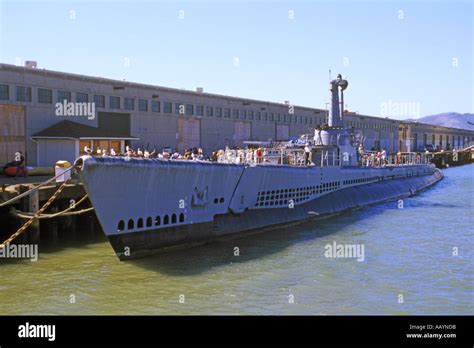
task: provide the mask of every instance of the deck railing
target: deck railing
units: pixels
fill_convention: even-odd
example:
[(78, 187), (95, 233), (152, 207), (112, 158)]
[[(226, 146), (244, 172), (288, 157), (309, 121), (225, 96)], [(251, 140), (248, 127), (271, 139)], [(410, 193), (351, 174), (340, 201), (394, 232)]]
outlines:
[(431, 163), (432, 154), (422, 153), (412, 153), (410, 152), (393, 154), (389, 155), (384, 158), (381, 156), (377, 156), (377, 152), (365, 152), (361, 159), (359, 163), (363, 166), (374, 167), (382, 167), (388, 165), (393, 166), (416, 165), (423, 164), (427, 164)]
[[(257, 150), (253, 149), (227, 149), (218, 156), (218, 162), (223, 163), (229, 163), (249, 165), (263, 164), (288, 165), (301, 167), (311, 165), (323, 167), (328, 166), (339, 166), (341, 162), (341, 157), (337, 152), (337, 148), (318, 148), (313, 151), (307, 160), (304, 149), (295, 147), (296, 148), (265, 148), (261, 150), (261, 157), (257, 156)], [(402, 166), (411, 165), (426, 164), (430, 163), (433, 157), (432, 153), (401, 153), (388, 155), (384, 158), (376, 152), (368, 152), (358, 156), (359, 165), (367, 167)]]
[(339, 166), (340, 162), (340, 157), (335, 149), (328, 150), (322, 149), (318, 149), (310, 154), (308, 159), (303, 148), (266, 148), (261, 150), (262, 155), (259, 157), (257, 154), (257, 150), (249, 149), (240, 149), (236, 150), (230, 149), (226, 149), (218, 158), (218, 162), (250, 165), (261, 164), (267, 164), (301, 166), (313, 165), (322, 166)]

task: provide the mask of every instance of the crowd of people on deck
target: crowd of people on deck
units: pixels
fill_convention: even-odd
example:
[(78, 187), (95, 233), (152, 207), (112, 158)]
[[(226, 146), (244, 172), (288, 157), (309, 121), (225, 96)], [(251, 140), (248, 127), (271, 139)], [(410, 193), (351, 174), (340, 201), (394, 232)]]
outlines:
[[(140, 148), (134, 149), (127, 145), (124, 153), (118, 153), (113, 149), (108, 150), (97, 147), (94, 152), (89, 146), (84, 146), (84, 153), (93, 156), (117, 156), (141, 158), (155, 158), (177, 160), (196, 160), (218, 162), (223, 162), (230, 161), (234, 163), (239, 163), (250, 162), (261, 163), (265, 161), (265, 157), (267, 152), (265, 148), (260, 147), (251, 150), (238, 147), (226, 147), (226, 149), (213, 149), (211, 156), (205, 156), (202, 148), (195, 147), (186, 149), (180, 153), (178, 149), (164, 148), (160, 153), (154, 149), (153, 151), (143, 150)], [(226, 158), (229, 156), (229, 152), (232, 152), (232, 158)]]
[[(211, 156), (205, 156), (202, 148), (198, 147), (188, 148), (181, 152), (177, 149), (165, 148), (159, 153), (155, 148), (152, 152), (147, 149), (142, 150), (141, 148), (134, 149), (127, 145), (124, 153), (118, 153), (113, 149), (109, 150), (98, 148), (94, 151), (86, 145), (83, 152), (95, 156), (118, 156), (142, 158), (155, 158), (177, 160), (196, 160), (218, 162), (247, 163), (251, 162), (256, 163), (262, 163), (266, 161), (267, 149), (260, 147), (253, 149), (245, 149), (238, 147), (226, 147), (226, 149), (213, 150)], [(384, 167), (389, 164), (394, 164), (398, 165), (405, 164), (417, 164), (421, 163), (421, 154), (419, 153), (408, 159), (399, 152), (394, 156), (388, 157), (385, 147), (378, 151), (373, 147), (367, 153), (361, 143), (357, 148), (358, 163), (363, 166), (374, 167)], [(313, 148), (310, 143), (304, 143), (304, 161), (305, 165), (312, 165), (312, 152)], [(233, 153), (232, 158), (229, 158), (229, 151)]]
[(392, 156), (388, 157), (385, 148), (380, 151), (376, 151), (374, 147), (368, 152), (365, 152), (363, 145), (359, 145), (357, 151), (359, 163), (364, 166), (377, 167), (383, 167), (387, 165), (423, 164), (422, 154), (420, 152), (407, 154), (403, 154), (399, 152)]
[(383, 167), (388, 164), (387, 157), (387, 153), (384, 147), (381, 151), (376, 151), (373, 146), (370, 151), (366, 153), (362, 144), (360, 144), (357, 149), (358, 157), (359, 162), (364, 166), (377, 167)]
[(95, 156), (121, 156), (125, 157), (146, 158), (180, 159), (185, 160), (201, 160), (212, 159), (210, 158), (205, 158), (202, 148), (198, 148), (196, 147), (187, 149), (181, 153), (176, 148), (174, 151), (169, 148), (165, 148), (160, 152), (155, 149), (152, 151), (145, 149), (137, 148), (136, 150), (126, 145), (124, 153), (117, 153), (113, 148), (109, 150), (105, 149), (102, 149), (99, 147), (94, 151), (86, 145), (83, 150), (87, 154)]

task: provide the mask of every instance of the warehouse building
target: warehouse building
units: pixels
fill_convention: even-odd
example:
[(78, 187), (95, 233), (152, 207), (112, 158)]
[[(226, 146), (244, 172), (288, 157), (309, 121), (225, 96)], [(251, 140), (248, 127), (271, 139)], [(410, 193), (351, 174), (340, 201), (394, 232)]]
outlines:
[(443, 150), (462, 149), (474, 144), (474, 131), (426, 124), (415, 122), (408, 122), (404, 121), (400, 122), (399, 145), (400, 150), (404, 152), (422, 151), (429, 146), (435, 150)]
[[(28, 165), (53, 165), (55, 160), (64, 159), (70, 160), (83, 153), (84, 146), (123, 152), (124, 146), (160, 151), (164, 146), (181, 150), (191, 147), (202, 147), (205, 153), (227, 146), (242, 146), (244, 141), (287, 140), (291, 137), (313, 132), (316, 125), (326, 124), (327, 110), (292, 105), (288, 102), (279, 103), (206, 93), (201, 88), (191, 91), (39, 69), (34, 62), (28, 62), (25, 67), (4, 64), (0, 64), (0, 121), (2, 125), (0, 132), (0, 165), (11, 161), (16, 150), (25, 152)], [(384, 118), (346, 113), (344, 121), (346, 127), (353, 127), (356, 134), (364, 140), (366, 148), (386, 148), (388, 152), (397, 152), (400, 146), (404, 149), (413, 148), (413, 135), (423, 138), (426, 133), (429, 140), (432, 133), (417, 128), (422, 124), (412, 124)], [(433, 135), (451, 138), (461, 136), (463, 141), (474, 142), (474, 132), (438, 127)], [(404, 133), (400, 130), (406, 128), (410, 130)]]

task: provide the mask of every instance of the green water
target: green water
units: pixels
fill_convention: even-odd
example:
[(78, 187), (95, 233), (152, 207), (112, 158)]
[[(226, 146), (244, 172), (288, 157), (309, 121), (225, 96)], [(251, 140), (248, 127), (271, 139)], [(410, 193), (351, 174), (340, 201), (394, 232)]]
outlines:
[[(474, 290), (473, 224), (474, 216), (472, 201), (474, 196), (473, 173), (474, 165), (448, 169), (444, 180), (431, 189), (404, 201), (404, 208), (399, 210), (396, 201), (352, 212), (326, 221), (310, 223), (297, 227), (272, 231), (266, 233), (129, 262), (119, 262), (108, 243), (84, 244), (47, 252), (41, 248), (38, 262), (0, 260), (0, 314), (474, 314), (473, 296)], [(324, 256), (325, 246), (334, 242), (365, 245), (365, 259), (361, 262), (351, 258), (331, 259)], [(239, 247), (240, 256), (234, 256), (234, 247)], [(399, 295), (403, 295), (403, 302), (399, 303)]]

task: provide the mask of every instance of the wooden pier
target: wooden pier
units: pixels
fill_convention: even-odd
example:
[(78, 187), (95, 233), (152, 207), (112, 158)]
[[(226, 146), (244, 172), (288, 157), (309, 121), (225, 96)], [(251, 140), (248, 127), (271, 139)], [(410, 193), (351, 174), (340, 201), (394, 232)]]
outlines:
[[(15, 243), (41, 244), (56, 245), (63, 241), (93, 242), (104, 237), (101, 228), (90, 203), (87, 197), (75, 210), (90, 210), (78, 215), (64, 215), (48, 218), (48, 215), (61, 212), (70, 207), (71, 203), (78, 202), (86, 193), (81, 183), (73, 179), (71, 183), (66, 184), (64, 189), (47, 210), (46, 215), (33, 221), (26, 231), (16, 239)], [(34, 215), (41, 207), (56, 191), (61, 184), (53, 182), (34, 191), (30, 194), (6, 206), (0, 207), (0, 243), (17, 231), (29, 218), (23, 214)], [(37, 185), (38, 180), (34, 177), (18, 178), (18, 183), (12, 182), (12, 178), (0, 178), (0, 203), (5, 202), (31, 189)]]

